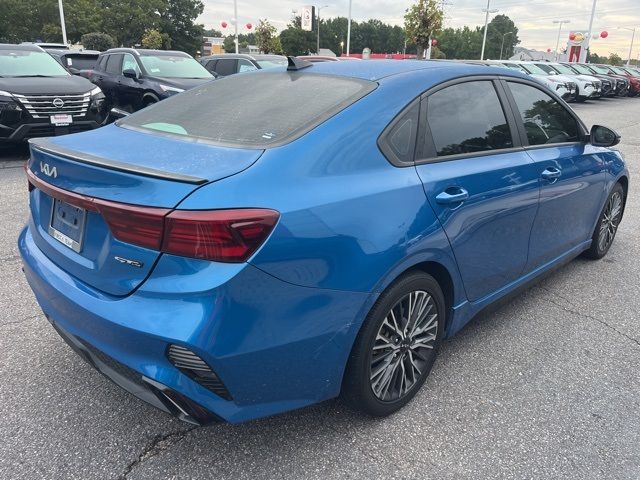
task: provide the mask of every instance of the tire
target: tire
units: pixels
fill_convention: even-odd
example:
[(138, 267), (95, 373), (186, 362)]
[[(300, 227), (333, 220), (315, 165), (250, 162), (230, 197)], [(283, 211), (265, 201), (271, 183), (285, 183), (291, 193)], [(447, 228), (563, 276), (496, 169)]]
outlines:
[(601, 259), (607, 254), (615, 238), (619, 224), (623, 214), (625, 205), (625, 195), (624, 190), (621, 184), (617, 183), (612, 190), (609, 195), (597, 222), (596, 227), (592, 236), (592, 242), (590, 247), (584, 254), (585, 257), (592, 259)]
[[(367, 316), (357, 337), (348, 361), (342, 386), (342, 399), (353, 408), (373, 416), (387, 416), (400, 409), (412, 399), (424, 383), (432, 368), (442, 340), (446, 314), (444, 297), (440, 287), (434, 278), (424, 272), (412, 272), (401, 277), (383, 292)], [(413, 310), (422, 313), (410, 323), (404, 321), (405, 313), (410, 312), (408, 300), (412, 299)], [(413, 329), (413, 336), (405, 335)]]
[(587, 99), (587, 97), (585, 96), (577, 96), (576, 99), (576, 103), (582, 103), (586, 101)]

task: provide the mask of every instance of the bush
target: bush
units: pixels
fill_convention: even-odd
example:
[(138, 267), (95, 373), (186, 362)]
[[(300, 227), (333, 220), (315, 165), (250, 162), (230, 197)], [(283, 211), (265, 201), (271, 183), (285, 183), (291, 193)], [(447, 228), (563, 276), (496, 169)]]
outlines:
[(107, 50), (114, 47), (115, 43), (114, 39), (110, 35), (103, 33), (97, 32), (93, 32), (82, 35), (81, 42), (85, 49), (103, 51)]

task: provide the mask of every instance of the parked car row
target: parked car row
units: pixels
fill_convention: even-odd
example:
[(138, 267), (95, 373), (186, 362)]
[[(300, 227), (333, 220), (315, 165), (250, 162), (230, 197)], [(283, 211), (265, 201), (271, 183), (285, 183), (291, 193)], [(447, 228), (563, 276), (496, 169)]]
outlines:
[[(288, 63), (287, 57), (279, 55), (257, 55), (235, 54), (213, 55), (196, 60), (185, 52), (124, 48), (115, 48), (102, 53), (89, 50), (72, 50), (63, 44), (24, 43), (20, 45), (0, 44), (0, 141), (19, 141), (35, 137), (62, 135), (91, 129), (211, 80), (231, 75), (265, 69), (286, 67)], [(640, 95), (640, 71), (633, 68), (602, 65), (513, 61), (499, 61), (467, 62), (517, 70), (530, 76), (568, 102), (615, 96)], [(296, 60), (312, 63), (347, 60), (362, 60), (348, 57), (300, 56)]]
[(565, 100), (569, 102), (582, 102), (587, 100), (608, 97), (614, 97), (635, 96), (640, 94), (640, 70), (628, 67), (616, 67), (608, 65), (584, 64), (561, 62), (527, 61), (499, 60), (501, 61), (486, 61), (481, 63), (498, 67), (515, 69), (531, 76), (557, 93)]

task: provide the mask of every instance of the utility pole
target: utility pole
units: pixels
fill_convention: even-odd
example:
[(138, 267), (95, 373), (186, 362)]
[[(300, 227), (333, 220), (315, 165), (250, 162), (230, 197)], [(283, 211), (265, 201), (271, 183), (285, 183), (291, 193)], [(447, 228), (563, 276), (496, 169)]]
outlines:
[(570, 20), (554, 20), (553, 23), (555, 24), (559, 24), (556, 47), (555, 48), (555, 61), (557, 62), (559, 58), (559, 54), (558, 49), (559, 51), (559, 44), (561, 33), (562, 25), (566, 23), (570, 23)]
[(632, 28), (624, 27), (617, 27), (618, 29), (622, 29), (632, 31), (632, 37), (628, 55), (628, 60), (627, 58), (626, 66), (630, 66), (630, 64), (632, 53), (635, 37), (635, 35), (636, 27)]
[(593, 23), (595, 15), (596, 5), (597, 0), (593, 0), (592, 10), (589, 24), (588, 31), (585, 48), (581, 50), (579, 58), (580, 63), (584, 63), (586, 61), (587, 51), (589, 49), (592, 33)]
[(320, 44), (320, 13), (321, 9), (328, 7), (328, 5), (323, 5), (325, 6), (318, 7), (317, 10), (318, 10), (317, 15), (317, 48), (316, 53), (319, 54)]
[(494, 10), (490, 10), (490, 0), (487, 0), (487, 8), (482, 10), (486, 13), (485, 18), (484, 33), (482, 47), (480, 60), (484, 60), (484, 55), (486, 43), (487, 36), (488, 22), (489, 14), (498, 12), (497, 8)]
[(60, 17), (61, 27), (63, 42), (66, 46), (67, 44), (67, 40), (66, 29), (64, 13), (63, 7), (62, 0), (58, 0), (59, 12)]
[(351, 28), (352, 6), (352, 0), (349, 0), (348, 17), (348, 23), (347, 38), (346, 57), (350, 56), (350, 42)]

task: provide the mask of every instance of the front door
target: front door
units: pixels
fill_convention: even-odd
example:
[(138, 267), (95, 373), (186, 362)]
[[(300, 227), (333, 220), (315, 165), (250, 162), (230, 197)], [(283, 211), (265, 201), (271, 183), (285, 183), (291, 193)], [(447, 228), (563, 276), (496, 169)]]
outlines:
[(529, 239), (537, 208), (539, 192), (538, 173), (534, 163), (521, 146), (513, 114), (509, 107), (499, 81), (488, 78), (462, 81), (437, 90), (424, 98), (421, 105), (421, 126), (416, 168), (424, 186), (427, 199), (439, 219), (452, 247), (469, 301), (477, 301), (516, 280), (521, 276), (526, 265)]
[(533, 226), (527, 270), (532, 270), (568, 252), (573, 248), (590, 239), (605, 196), (606, 166), (604, 158), (598, 155), (597, 149), (585, 142), (586, 131), (574, 115), (562, 104), (538, 87), (513, 80), (506, 82), (507, 93), (511, 92), (526, 138), (526, 151), (535, 163), (541, 187), (539, 210)]

